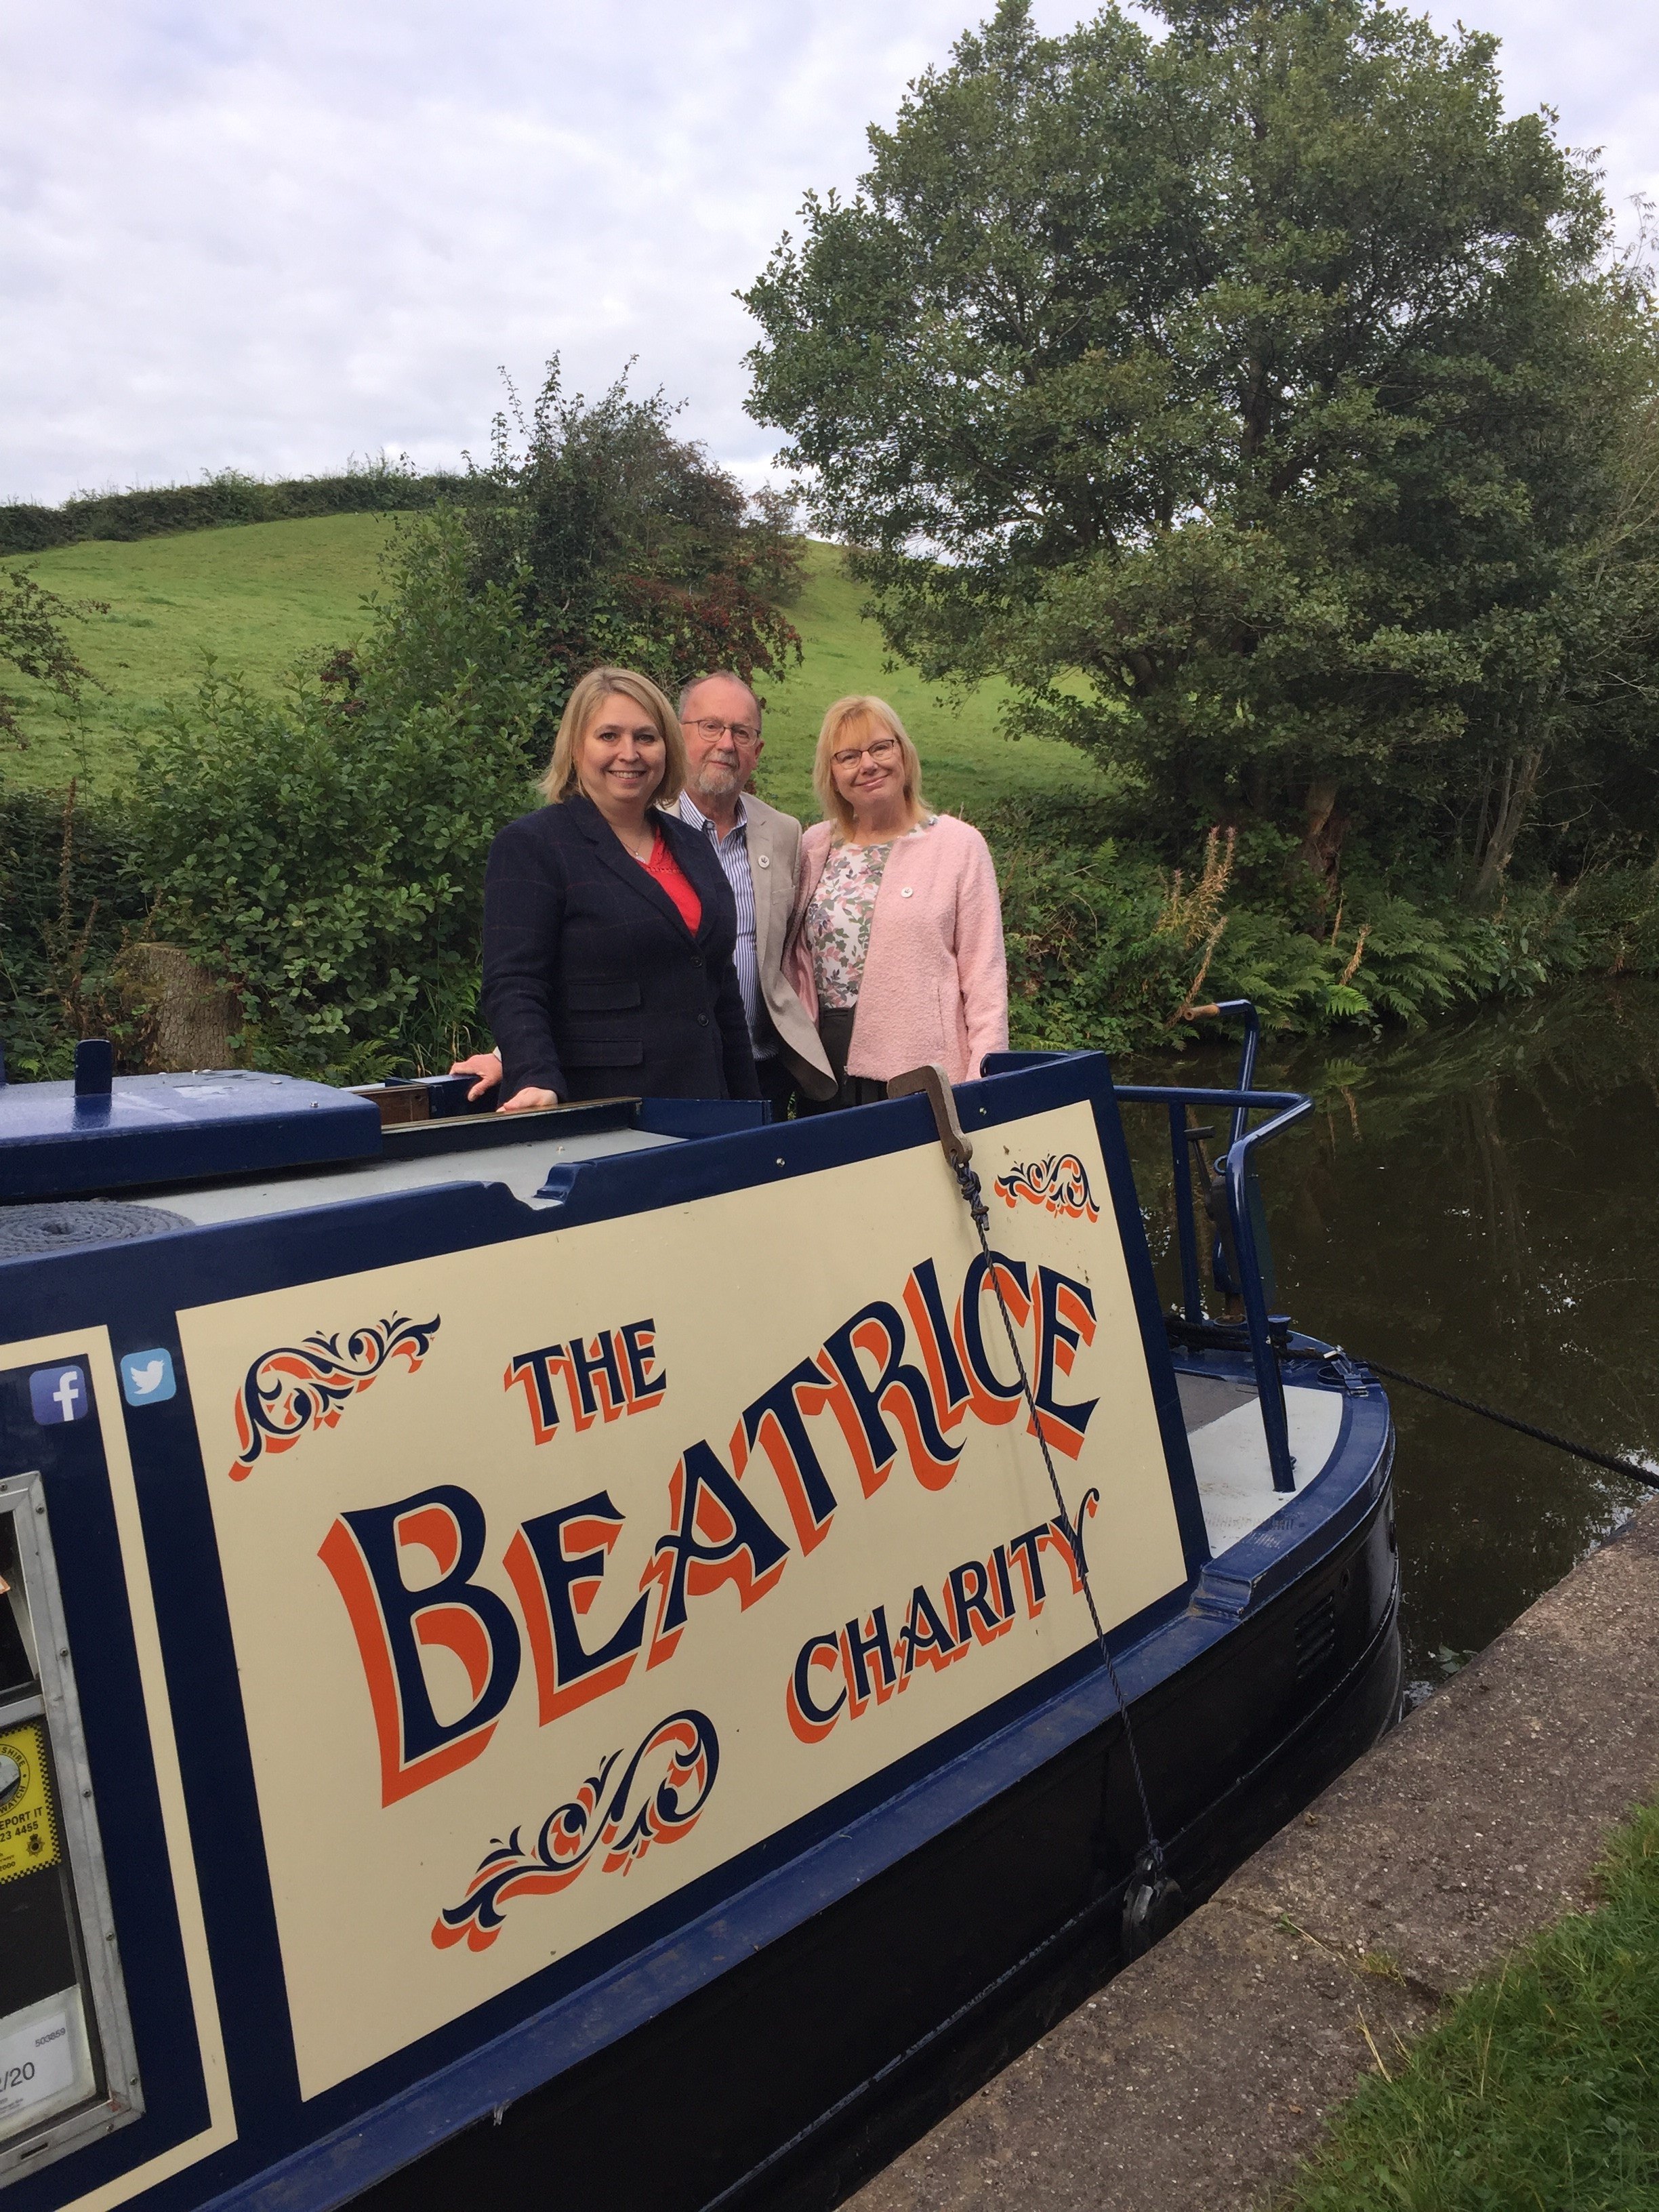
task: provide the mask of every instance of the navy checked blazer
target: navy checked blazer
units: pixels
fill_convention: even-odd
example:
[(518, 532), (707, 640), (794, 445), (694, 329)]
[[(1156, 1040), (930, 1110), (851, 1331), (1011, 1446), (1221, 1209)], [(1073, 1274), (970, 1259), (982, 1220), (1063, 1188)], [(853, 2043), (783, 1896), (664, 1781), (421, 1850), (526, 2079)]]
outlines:
[(759, 1091), (733, 960), (736, 923), (732, 889), (708, 842), (672, 815), (648, 813), (702, 902), (701, 923), (694, 937), (669, 896), (624, 848), (592, 802), (580, 792), (507, 824), (492, 842), (484, 896), (483, 1010), (503, 1061), (502, 1100), (527, 1085), (550, 1090), (562, 1101), (608, 1096), (757, 1097)]

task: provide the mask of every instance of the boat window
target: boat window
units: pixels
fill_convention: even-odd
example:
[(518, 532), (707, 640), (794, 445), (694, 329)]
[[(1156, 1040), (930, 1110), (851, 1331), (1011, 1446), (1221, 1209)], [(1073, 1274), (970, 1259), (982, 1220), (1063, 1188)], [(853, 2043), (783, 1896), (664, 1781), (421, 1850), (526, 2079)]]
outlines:
[(0, 1483), (0, 2189), (140, 2110), (125, 1994), (111, 1952), (107, 1896), (70, 1675), (60, 1666), (61, 1618), (40, 1480), (38, 1476)]
[(7, 1700), (37, 1686), (37, 1661), (11, 1514), (0, 1515), (0, 1700)]

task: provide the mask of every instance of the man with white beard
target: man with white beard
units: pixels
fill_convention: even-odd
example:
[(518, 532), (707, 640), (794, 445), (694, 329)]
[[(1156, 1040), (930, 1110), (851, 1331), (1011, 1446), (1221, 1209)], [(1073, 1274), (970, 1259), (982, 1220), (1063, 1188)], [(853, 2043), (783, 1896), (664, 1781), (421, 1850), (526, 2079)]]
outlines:
[(753, 690), (734, 672), (720, 671), (699, 678), (683, 689), (678, 708), (687, 751), (687, 780), (677, 806), (682, 819), (708, 839), (732, 889), (738, 917), (735, 962), (763, 1096), (782, 1119), (797, 1091), (814, 1099), (832, 1097), (836, 1086), (815, 1025), (782, 973), (782, 960), (798, 874), (801, 830), (798, 820), (765, 804), (747, 788), (763, 749), (762, 710)]

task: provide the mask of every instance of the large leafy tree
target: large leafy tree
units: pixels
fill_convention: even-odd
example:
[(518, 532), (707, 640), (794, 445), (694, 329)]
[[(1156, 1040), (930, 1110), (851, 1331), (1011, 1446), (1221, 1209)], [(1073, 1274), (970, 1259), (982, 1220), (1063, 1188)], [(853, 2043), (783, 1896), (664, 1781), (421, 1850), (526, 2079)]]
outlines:
[(595, 403), (563, 393), (556, 361), (528, 410), (514, 404), (495, 421), (488, 463), (472, 475), (462, 511), (474, 544), (477, 580), (512, 592), (556, 682), (554, 701), (588, 667), (604, 661), (641, 668), (671, 690), (710, 667), (734, 667), (747, 679), (781, 670), (800, 642), (781, 607), (796, 584), (799, 550), (787, 504), (773, 496), (755, 501), (696, 444), (673, 435), (672, 410), (660, 393), (637, 399), (621, 379)]
[[(1352, 817), (1437, 823), (1444, 846), (1462, 830), (1481, 888), (1503, 872), (1583, 689), (1624, 685), (1648, 653), (1653, 594), (1620, 514), (1620, 462), (1652, 367), (1646, 292), (1636, 271), (1610, 258), (1607, 215), (1592, 169), (1557, 145), (1547, 114), (1505, 118), (1490, 37), (1441, 38), (1419, 17), (1361, 0), (1154, 0), (1161, 38), (1111, 7), (1060, 39), (1036, 35), (1025, 0), (1010, 0), (912, 89), (853, 200), (812, 197), (745, 300), (760, 324), (750, 411), (787, 431), (821, 524), (848, 541), (893, 647), (938, 678), (1012, 678), (1014, 726), (1059, 733), (1135, 769), (1168, 836), (1218, 818), (1274, 820), (1328, 873)], [(1592, 570), (1612, 561), (1634, 599), (1595, 645)]]

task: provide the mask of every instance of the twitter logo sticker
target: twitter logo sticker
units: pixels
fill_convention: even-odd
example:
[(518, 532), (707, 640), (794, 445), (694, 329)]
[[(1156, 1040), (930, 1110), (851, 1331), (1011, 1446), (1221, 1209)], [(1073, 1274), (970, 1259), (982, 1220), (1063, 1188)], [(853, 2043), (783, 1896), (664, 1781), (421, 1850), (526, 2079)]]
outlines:
[(175, 1396), (176, 1386), (171, 1358), (165, 1347), (125, 1354), (120, 1361), (120, 1376), (127, 1404), (137, 1407), (161, 1402)]

